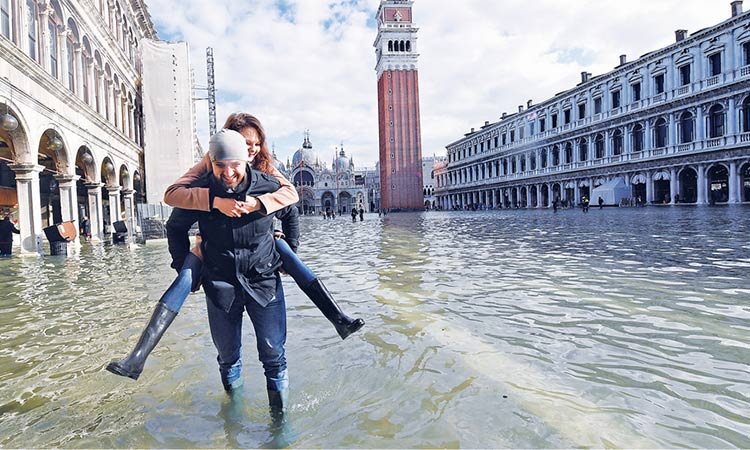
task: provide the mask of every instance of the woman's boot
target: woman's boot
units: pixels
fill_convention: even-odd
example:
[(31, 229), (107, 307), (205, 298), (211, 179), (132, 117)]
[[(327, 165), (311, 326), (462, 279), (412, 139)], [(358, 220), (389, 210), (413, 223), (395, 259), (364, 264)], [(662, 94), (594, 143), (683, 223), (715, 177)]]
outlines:
[(147, 357), (155, 347), (176, 316), (178, 312), (171, 311), (164, 303), (158, 302), (153, 312), (150, 320), (133, 351), (126, 357), (119, 361), (113, 361), (108, 364), (106, 369), (115, 374), (137, 380), (142, 372)]
[(306, 287), (302, 289), (329, 321), (333, 324), (341, 338), (345, 339), (351, 334), (357, 331), (365, 324), (361, 318), (353, 319), (343, 313), (323, 283), (317, 277)]

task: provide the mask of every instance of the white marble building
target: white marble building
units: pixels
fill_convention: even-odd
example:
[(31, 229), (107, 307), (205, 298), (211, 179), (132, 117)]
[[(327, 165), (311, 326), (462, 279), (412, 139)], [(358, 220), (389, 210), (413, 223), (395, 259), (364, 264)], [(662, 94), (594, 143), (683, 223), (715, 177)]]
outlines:
[(12, 213), (21, 231), (20, 252), (34, 254), (42, 250), (43, 227), (63, 221), (73, 221), (77, 224), (83, 215), (89, 216), (93, 241), (103, 239), (106, 225), (123, 219), (134, 227), (134, 204), (144, 200), (144, 142), (141, 51), (143, 40), (158, 38), (143, 0), (44, 1), (36, 0), (0, 0), (0, 209)]
[(471, 131), (447, 146), (447, 163), (436, 165), (436, 195), (443, 209), (473, 207), (548, 207), (556, 199), (578, 204), (598, 186), (621, 179), (630, 189), (632, 197), (651, 204), (678, 203), (706, 204), (750, 202), (750, 14), (742, 11), (742, 0), (731, 3), (731, 17), (724, 22), (689, 35), (686, 30), (677, 30), (674, 44), (649, 53), (630, 63), (623, 54), (615, 70), (598, 76), (583, 72), (580, 84), (536, 105), (529, 101), (515, 113)]
[(324, 211), (335, 211), (338, 215), (350, 213), (353, 208), (370, 211), (372, 206), (369, 194), (372, 189), (366, 185), (368, 169), (356, 169), (352, 158), (346, 155), (343, 145), (332, 156), (330, 165), (323, 163), (319, 154), (315, 152), (307, 132), (302, 147), (294, 153), (292, 160), (285, 165), (277, 164), (279, 168), (297, 188), (300, 198), (299, 207), (302, 214), (320, 214)]

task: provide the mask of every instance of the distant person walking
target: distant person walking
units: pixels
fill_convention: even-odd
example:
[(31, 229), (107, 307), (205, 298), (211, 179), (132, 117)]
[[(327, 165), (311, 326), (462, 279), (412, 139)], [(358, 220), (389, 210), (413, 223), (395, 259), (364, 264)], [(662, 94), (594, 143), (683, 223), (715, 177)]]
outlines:
[(589, 206), (590, 202), (588, 198), (589, 197), (584, 196), (582, 199), (582, 208), (584, 213), (587, 213), (589, 210)]
[(363, 218), (364, 210), (361, 206), (359, 209), (359, 217), (360, 221), (363, 221)]
[(353, 223), (357, 221), (357, 210), (356, 208), (352, 208), (351, 215)]
[(604, 201), (602, 197), (598, 197), (598, 201), (599, 209), (602, 209), (604, 204)]
[(20, 234), (20, 232), (10, 220), (10, 215), (6, 215), (2, 221), (0, 221), (0, 256), (8, 256), (12, 255), (13, 234)]

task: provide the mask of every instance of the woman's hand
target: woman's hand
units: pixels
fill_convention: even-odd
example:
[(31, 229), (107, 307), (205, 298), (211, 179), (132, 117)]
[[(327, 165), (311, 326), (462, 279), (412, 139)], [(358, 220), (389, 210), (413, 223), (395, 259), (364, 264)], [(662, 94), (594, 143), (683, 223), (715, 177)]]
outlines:
[[(243, 214), (250, 213), (259, 209), (260, 202), (255, 199), (255, 205), (251, 205), (249, 207), (248, 202), (237, 201), (237, 200), (231, 198), (215, 197), (213, 201), (213, 208), (218, 210), (225, 215), (229, 217), (239, 217)], [(255, 210), (251, 207), (255, 206)]]

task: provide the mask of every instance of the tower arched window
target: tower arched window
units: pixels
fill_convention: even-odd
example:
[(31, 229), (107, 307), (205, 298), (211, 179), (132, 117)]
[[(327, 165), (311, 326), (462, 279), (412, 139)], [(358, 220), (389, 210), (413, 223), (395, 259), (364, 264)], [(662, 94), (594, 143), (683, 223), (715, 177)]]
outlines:
[(709, 123), (709, 138), (715, 138), (724, 136), (724, 122), (725, 116), (723, 107), (719, 105), (714, 105), (709, 111), (708, 119)]
[(399, 49), (402, 53), (403, 52), (405, 51), (405, 45), (404, 41), (400, 41), (399, 45)]
[(636, 124), (632, 129), (632, 152), (641, 152), (644, 148), (644, 132), (642, 124)]
[(667, 146), (667, 135), (668, 131), (667, 120), (661, 118), (656, 121), (654, 129), (654, 144), (655, 148), (662, 148)]
[(27, 12), (26, 22), (28, 31), (27, 35), (28, 43), (28, 54), (33, 60), (37, 61), (38, 48), (37, 50), (38, 43), (37, 40), (38, 32), (37, 28), (38, 24), (37, 17), (37, 8), (34, 0), (26, 0)]
[(406, 41), (405, 47), (407, 52), (411, 52), (411, 46), (410, 41)]
[(686, 111), (681, 114), (679, 122), (680, 132), (680, 143), (688, 143), (693, 142), (694, 138), (694, 119), (692, 113)]
[(745, 98), (742, 104), (741, 111), (742, 131), (746, 133), (750, 131), (750, 96)]
[(12, 13), (11, 0), (0, 0), (0, 32), (7, 40), (12, 40), (11, 33), (13, 29), (14, 18), (14, 14)]
[(393, 51), (393, 41), (388, 41), (388, 51), (391, 52)]

